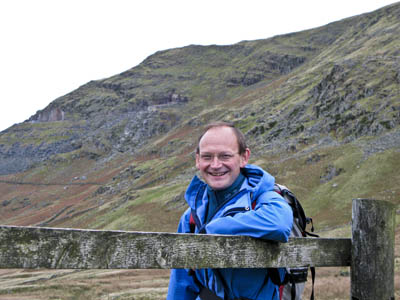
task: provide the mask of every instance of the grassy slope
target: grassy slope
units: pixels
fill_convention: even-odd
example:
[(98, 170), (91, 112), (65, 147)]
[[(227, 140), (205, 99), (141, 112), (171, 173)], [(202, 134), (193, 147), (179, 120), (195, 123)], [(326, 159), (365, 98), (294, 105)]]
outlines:
[[(398, 15), (395, 11), (389, 14), (384, 10), (375, 14), (331, 24), (326, 27), (262, 41), (244, 42), (234, 47), (190, 47), (162, 52), (149, 58), (144, 65), (121, 76), (116, 76), (104, 82), (110, 84), (132, 85), (128, 75), (141, 74), (157, 74), (159, 79), (169, 77), (166, 84), (145, 76), (135, 82), (144, 86), (142, 97), (158, 84), (161, 91), (173, 88), (195, 100), (184, 108), (162, 107), (157, 109), (170, 114), (182, 114), (181, 123), (164, 135), (152, 138), (141, 150), (139, 154), (119, 153), (110, 157), (93, 155), (102, 152), (89, 143), (72, 153), (61, 154), (20, 174), (1, 176), (0, 179), (34, 183), (58, 183), (54, 185), (14, 185), (0, 182), (1, 220), (2, 224), (33, 225), (45, 224), (49, 226), (154, 231), (175, 231), (178, 218), (186, 207), (183, 200), (183, 193), (193, 173), (193, 151), (200, 125), (210, 120), (224, 119), (235, 122), (248, 136), (253, 150), (252, 163), (259, 164), (273, 174), (279, 182), (291, 188), (302, 202), (308, 215), (313, 217), (316, 228), (326, 236), (349, 236), (352, 198), (372, 198), (388, 200), (400, 205), (399, 171), (400, 154), (397, 148), (368, 155), (362, 145), (373, 141), (373, 137), (366, 137), (353, 143), (321, 145), (320, 139), (309, 135), (307, 130), (326, 120), (314, 117), (312, 90), (328, 76), (336, 64), (344, 68), (335, 92), (340, 96), (348, 95), (353, 89), (356, 94), (361, 90), (370, 89), (376, 91), (370, 96), (360, 96), (357, 100), (358, 108), (382, 114), (382, 119), (392, 120), (398, 104), (399, 85), (395, 82), (399, 41), (392, 36), (399, 28), (392, 22)], [(137, 274), (133, 270), (120, 285), (110, 282), (106, 275), (84, 273), (72, 279), (80, 283), (63, 286), (54, 280), (44, 280), (48, 283), (28, 290), (8, 284), (7, 289), (15, 291), (19, 296), (33, 294), (39, 299), (80, 299), (115, 293), (120, 289), (130, 294), (131, 282), (138, 282)], [(308, 59), (305, 64), (287, 74), (267, 74), (264, 80), (250, 86), (226, 87), (227, 81), (243, 77), (248, 72), (258, 77), (259, 65), (252, 60), (267, 53), (280, 51)], [(35, 132), (23, 131), (30, 124), (21, 124), (13, 134), (1, 137), (2, 143), (10, 145), (16, 140), (36, 144), (43, 138), (53, 137), (54, 141), (61, 140), (86, 126), (76, 127), (76, 123), (34, 124)], [(75, 103), (76, 99), (70, 95), (64, 105), (95, 113), (106, 101), (120, 101), (120, 97), (109, 89), (99, 90), (91, 85), (73, 94), (94, 94)], [(305, 128), (286, 138), (279, 138), (269, 143), (268, 137), (277, 133), (276, 115), (284, 119), (298, 117), (293, 131), (301, 125)], [(346, 128), (355, 125), (350, 122), (322, 134), (342, 142), (346, 135)], [(33, 279), (38, 273), (4, 274), (2, 279), (22, 277)], [(332, 166), (341, 172), (331, 180), (320, 182)], [(167, 274), (151, 274), (163, 283), (149, 283), (151, 287), (165, 286)], [(322, 277), (344, 279), (348, 284), (348, 277), (338, 277), (339, 271), (323, 271)], [(332, 46), (326, 47), (326, 39), (341, 36)], [(306, 107), (305, 114), (296, 113), (301, 105)], [(210, 64), (204, 64), (203, 57), (210, 59)], [(385, 132), (399, 131), (397, 126)], [(341, 298), (334, 290), (332, 298)], [(181, 64), (167, 65), (168, 60)], [(175, 85), (176, 78), (184, 84)], [(290, 150), (290, 145), (295, 145), (295, 151)], [(126, 273), (118, 272), (121, 279)], [(185, 55), (192, 58), (185, 62)], [(193, 75), (193, 68), (199, 71)], [(381, 108), (384, 99), (386, 107)], [(142, 295), (150, 294), (148, 289)], [(134, 97), (127, 102), (138, 100)]]

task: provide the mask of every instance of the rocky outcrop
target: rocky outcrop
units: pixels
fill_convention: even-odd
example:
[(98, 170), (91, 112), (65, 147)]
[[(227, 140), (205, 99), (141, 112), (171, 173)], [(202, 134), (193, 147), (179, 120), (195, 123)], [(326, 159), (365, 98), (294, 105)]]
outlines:
[(48, 122), (63, 121), (65, 118), (65, 113), (62, 109), (58, 108), (54, 108), (52, 109), (46, 109), (42, 111), (40, 111), (28, 120), (31, 120), (29, 121)]
[(328, 165), (325, 170), (324, 174), (320, 176), (320, 182), (323, 183), (330, 181), (335, 177), (340, 175), (340, 174), (344, 172), (344, 169), (340, 168), (336, 168), (336, 167), (332, 165)]
[[(400, 125), (400, 119), (396, 113), (393, 113), (398, 106), (391, 106), (388, 95), (384, 95), (382, 91), (385, 87), (395, 84), (395, 77), (385, 77), (380, 84), (375, 87), (366, 85), (369, 79), (368, 74), (355, 74), (350, 65), (346, 64), (344, 65), (335, 65), (331, 70), (311, 91), (311, 103), (313, 103), (313, 109), (314, 117), (321, 122), (321, 132), (334, 132), (338, 133), (349, 141), (365, 135), (376, 135)], [(387, 62), (387, 67), (390, 71), (391, 64)], [(379, 104), (373, 104), (379, 102), (374, 99), (381, 99)]]
[(5, 175), (23, 171), (35, 164), (46, 160), (56, 154), (70, 152), (80, 148), (82, 146), (73, 144), (71, 139), (67, 139), (63, 141), (58, 141), (51, 143), (46, 143), (44, 142), (38, 145), (31, 144), (27, 145), (17, 142), (11, 145), (11, 147), (7, 147), (3, 144), (0, 144), (0, 175)]
[(160, 105), (178, 103), (186, 103), (190, 100), (189, 99), (188, 97), (174, 92), (174, 91), (169, 92), (153, 93), (151, 97), (152, 103), (156, 105)]
[(236, 71), (227, 77), (226, 81), (228, 87), (232, 87), (240, 85), (249, 86), (257, 83), (267, 78), (277, 78), (274, 76), (279, 76), (284, 75), (290, 73), (294, 69), (301, 65), (306, 61), (306, 57), (290, 55), (284, 54), (286, 55), (275, 54), (268, 51), (260, 55), (255, 56), (254, 58), (253, 64), (246, 69), (242, 71)]

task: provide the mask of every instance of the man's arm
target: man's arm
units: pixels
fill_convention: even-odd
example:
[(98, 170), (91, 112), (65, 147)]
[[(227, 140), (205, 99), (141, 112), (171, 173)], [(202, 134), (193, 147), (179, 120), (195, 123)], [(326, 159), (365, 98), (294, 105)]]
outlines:
[[(186, 300), (195, 300), (199, 293), (200, 292), (198, 287), (195, 283), (192, 277), (188, 273), (188, 269), (172, 269), (170, 274), (170, 278), (168, 291), (167, 300), (175, 300), (179, 299)], [(185, 233), (190, 232), (189, 226), (190, 210), (189, 208), (182, 216), (180, 220), (177, 232), (180, 233)]]
[(287, 242), (292, 228), (293, 218), (292, 210), (285, 200), (280, 195), (273, 191), (270, 191), (263, 194), (256, 200), (257, 204), (254, 210), (250, 210), (242, 213), (238, 213), (232, 216), (221, 217), (211, 221), (206, 227), (206, 233), (213, 234), (220, 234), (243, 235), (274, 240), (282, 242)]
[(184, 269), (172, 269), (170, 275), (170, 279), (168, 291), (167, 300), (175, 300), (179, 299), (186, 300), (195, 300), (199, 293), (199, 289), (193, 281), (193, 278), (188, 274), (188, 270)]

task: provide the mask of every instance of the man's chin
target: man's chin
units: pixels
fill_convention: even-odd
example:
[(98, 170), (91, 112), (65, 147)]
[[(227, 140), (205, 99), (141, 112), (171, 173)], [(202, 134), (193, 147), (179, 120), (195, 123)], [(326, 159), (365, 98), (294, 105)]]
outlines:
[(226, 179), (222, 180), (216, 180), (210, 179), (212, 180), (208, 180), (207, 184), (214, 190), (222, 190), (230, 186), (229, 182)]

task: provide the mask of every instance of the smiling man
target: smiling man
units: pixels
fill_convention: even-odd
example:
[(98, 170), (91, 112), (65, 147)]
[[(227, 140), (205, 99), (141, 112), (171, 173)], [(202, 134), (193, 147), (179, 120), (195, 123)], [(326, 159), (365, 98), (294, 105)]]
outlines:
[(250, 150), (247, 148), (242, 138), (242, 143), (237, 142), (240, 138), (241, 133), (237, 132), (236, 128), (225, 126), (214, 126), (216, 127), (211, 127), (201, 136), (196, 153), (196, 166), (200, 171), (202, 177), (209, 187), (216, 191), (223, 190), (231, 186), (240, 175), (240, 169), (245, 167), (250, 157)]
[[(273, 190), (274, 186), (274, 178), (261, 168), (248, 164), (250, 152), (242, 133), (230, 123), (219, 122), (208, 125), (200, 137), (196, 151), (196, 166), (200, 173), (203, 181), (196, 176), (192, 179), (184, 197), (190, 206), (181, 218), (178, 228), (178, 233), (195, 233), (243, 235), (283, 242), (287, 241), (291, 231), (293, 218), (291, 209), (283, 198)], [(190, 300), (199, 299), (203, 300), (234, 299), (279, 299), (279, 287), (272, 282), (271, 276), (266, 269), (207, 269), (195, 270), (173, 269), (171, 274), (167, 300)], [(280, 270), (281, 279), (285, 270)]]

